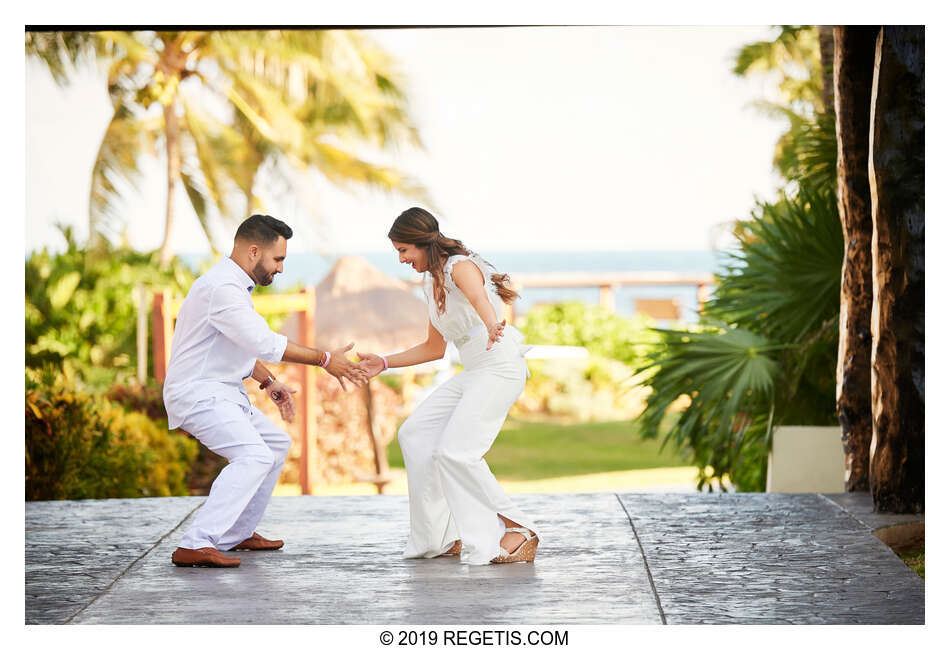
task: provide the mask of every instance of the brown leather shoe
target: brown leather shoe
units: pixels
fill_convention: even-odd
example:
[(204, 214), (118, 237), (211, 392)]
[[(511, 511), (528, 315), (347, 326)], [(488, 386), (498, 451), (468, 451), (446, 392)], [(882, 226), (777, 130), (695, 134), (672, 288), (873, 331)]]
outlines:
[(176, 566), (225, 568), (236, 567), (240, 565), (241, 560), (237, 558), (232, 558), (225, 555), (213, 547), (206, 547), (198, 549), (188, 549), (179, 547), (172, 553), (172, 561)]
[(246, 539), (237, 545), (228, 550), (230, 551), (245, 550), (276, 550), (281, 548), (285, 543), (281, 540), (268, 540), (255, 532), (251, 537)]

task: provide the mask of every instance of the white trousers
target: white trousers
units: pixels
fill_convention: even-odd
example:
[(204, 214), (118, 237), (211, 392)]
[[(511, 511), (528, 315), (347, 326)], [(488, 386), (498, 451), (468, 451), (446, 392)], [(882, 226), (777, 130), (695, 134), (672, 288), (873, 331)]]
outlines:
[(410, 532), (403, 558), (437, 557), (449, 549), (458, 538), (462, 541), (461, 563), (486, 564), (497, 555), (505, 526), (498, 514), (536, 532), (535, 527), (503, 491), (483, 458), (499, 433), (509, 410), (523, 390), (528, 372), (515, 340), (503, 338), (486, 352), (487, 333), (482, 329), (482, 336), (475, 336), (458, 350), (465, 369), (440, 387), (417, 408), (399, 429), (398, 438), (407, 471), (410, 512)]
[(192, 524), (184, 534), (180, 547), (192, 549), (211, 547), (226, 551), (251, 536), (263, 515), (279, 476), (291, 444), (290, 437), (257, 408), (215, 398), (199, 402), (184, 420), (182, 427), (215, 453), (227, 458), (229, 462), (214, 481), (208, 497), (197, 513)]

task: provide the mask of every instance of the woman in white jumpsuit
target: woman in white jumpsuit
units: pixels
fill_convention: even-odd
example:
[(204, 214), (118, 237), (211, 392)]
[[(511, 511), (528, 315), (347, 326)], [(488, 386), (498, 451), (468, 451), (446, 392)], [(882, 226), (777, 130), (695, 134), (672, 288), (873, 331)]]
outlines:
[(461, 562), (469, 564), (533, 561), (539, 541), (535, 527), (504, 493), (483, 458), (498, 434), (510, 409), (523, 390), (527, 375), (519, 331), (499, 318), (503, 301), (512, 302), (518, 295), (507, 286), (508, 276), (496, 273), (490, 265), (456, 240), (441, 235), (436, 219), (422, 208), (410, 208), (398, 217), (388, 234), (402, 262), (425, 274), (424, 291), (430, 313), (428, 340), (403, 352), (383, 356), (360, 354), (360, 364), (372, 377), (388, 367), (403, 367), (443, 358), (448, 340), (456, 343), (465, 370), (441, 386), (420, 405), (397, 432), (407, 471), (410, 511), (410, 535), (403, 558), (427, 558), (460, 554)]

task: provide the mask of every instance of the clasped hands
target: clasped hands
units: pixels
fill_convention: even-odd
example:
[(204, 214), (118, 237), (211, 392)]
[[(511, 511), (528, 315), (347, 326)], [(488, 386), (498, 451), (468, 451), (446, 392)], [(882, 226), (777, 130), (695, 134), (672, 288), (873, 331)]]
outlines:
[[(346, 358), (346, 353), (352, 349), (355, 344), (351, 343), (330, 352), (330, 358), (324, 369), (337, 379), (344, 391), (348, 390), (343, 380), (344, 378), (355, 386), (362, 386), (385, 369), (386, 365), (381, 355), (357, 352), (358, 364)], [(282, 382), (275, 380), (267, 389), (269, 396), (279, 408), (282, 419), (291, 423), (295, 414), (295, 408), (292, 396), (297, 391), (289, 387)], [(487, 327), (488, 339), (487, 350), (504, 335), (506, 319)]]
[[(384, 370), (386, 366), (382, 356), (375, 354), (365, 354), (357, 352), (360, 361), (358, 365), (366, 374), (368, 378), (374, 377)], [(506, 319), (485, 328), (488, 330), (488, 342), (485, 350), (490, 349), (492, 345), (501, 339), (504, 335), (504, 329), (506, 325)]]
[[(324, 368), (327, 372), (338, 380), (343, 390), (347, 390), (344, 378), (355, 386), (362, 386), (367, 384), (370, 377), (366, 371), (346, 357), (346, 353), (353, 348), (354, 343), (329, 351), (329, 358)], [(292, 395), (298, 391), (275, 379), (266, 388), (269, 397), (277, 406), (284, 421), (292, 422), (295, 415), (295, 405)]]

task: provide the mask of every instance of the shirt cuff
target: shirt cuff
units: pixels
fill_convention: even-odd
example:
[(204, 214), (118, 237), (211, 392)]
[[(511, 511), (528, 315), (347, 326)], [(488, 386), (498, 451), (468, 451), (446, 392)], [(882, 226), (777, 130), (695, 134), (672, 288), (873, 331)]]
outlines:
[(267, 354), (260, 357), (263, 361), (274, 363), (278, 363), (282, 361), (288, 342), (288, 337), (280, 334), (274, 333), (274, 342)]

